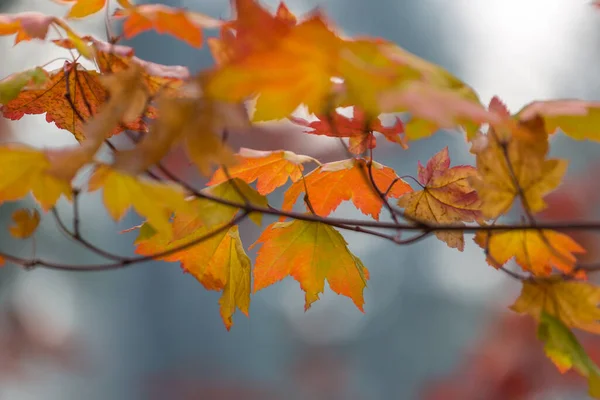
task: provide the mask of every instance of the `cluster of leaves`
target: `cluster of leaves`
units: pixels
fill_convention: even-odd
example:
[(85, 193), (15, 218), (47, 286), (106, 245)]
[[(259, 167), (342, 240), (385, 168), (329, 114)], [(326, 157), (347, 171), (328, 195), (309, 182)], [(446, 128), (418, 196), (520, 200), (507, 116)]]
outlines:
[[(225, 22), (195, 12), (158, 5), (136, 5), (127, 0), (116, 0), (119, 7), (112, 17), (122, 21), (126, 39), (148, 30), (169, 34), (195, 47), (202, 47), (204, 29), (219, 29), (220, 35), (207, 41), (216, 65), (193, 76), (184, 67), (159, 65), (136, 58), (132, 48), (116, 44), (118, 37), (107, 42), (75, 33), (63, 19), (31, 12), (0, 16), (0, 35), (16, 35), (15, 41), (45, 40), (72, 52), (74, 58), (52, 72), (38, 66), (0, 80), (0, 111), (5, 118), (17, 120), (28, 114), (46, 114), (46, 120), (72, 133), (79, 143), (61, 148), (39, 149), (16, 143), (0, 146), (0, 202), (16, 201), (32, 193), (44, 214), (50, 210), (62, 230), (91, 251), (109, 260), (107, 264), (76, 266), (36, 258), (24, 259), (1, 250), (1, 259), (28, 267), (40, 266), (71, 270), (110, 270), (154, 259), (177, 263), (210, 290), (222, 291), (219, 309), (228, 330), (236, 309), (248, 315), (251, 294), (292, 275), (306, 294), (305, 309), (319, 298), (326, 281), (334, 292), (349, 297), (362, 312), (369, 271), (350, 250), (339, 230), (350, 230), (405, 245), (432, 235), (461, 252), (465, 245), (464, 232), (475, 233), (475, 242), (485, 252), (489, 264), (522, 281), (523, 291), (511, 309), (536, 318), (547, 355), (562, 371), (572, 367), (589, 379), (590, 393), (600, 398), (600, 374), (571, 333), (571, 327), (600, 334), (600, 288), (588, 282), (588, 273), (599, 268), (577, 262), (576, 255), (586, 250), (564, 231), (570, 229), (599, 229), (599, 224), (543, 224), (537, 217), (546, 207), (544, 197), (559, 186), (567, 169), (567, 160), (548, 158), (549, 138), (559, 130), (574, 139), (600, 141), (600, 103), (571, 100), (534, 102), (512, 115), (497, 97), (484, 107), (473, 90), (447, 71), (381, 38), (345, 38), (319, 9), (297, 18), (282, 2), (274, 14), (254, 0), (232, 0), (233, 18)], [(337, 137), (348, 151), (348, 159), (327, 163), (283, 149), (269, 152), (244, 148), (237, 152), (227, 144), (228, 132), (242, 132), (263, 121), (288, 119), (310, 134)], [(417, 168), (416, 191), (392, 169), (373, 160), (377, 132), (406, 150), (409, 142), (429, 137), (441, 129), (462, 130), (477, 164), (452, 167), (447, 148)], [(102, 190), (105, 209), (118, 222), (132, 207), (144, 220), (135, 244), (139, 257), (123, 257), (98, 248), (81, 236), (77, 206), (80, 193)], [(212, 178), (202, 190), (182, 180), (162, 164), (163, 157), (180, 145), (201, 174)], [(263, 215), (280, 216), (280, 220), (265, 227), (254, 246), (260, 246), (254, 266), (246, 253), (237, 225), (247, 217), (260, 226)], [(41, 217), (38, 211), (19, 210), (14, 216), (13, 235), (24, 239), (32, 235)], [(60, 0), (71, 6), (66, 18), (81, 18), (109, 8), (105, 1)], [(329, 216), (344, 201), (349, 201), (369, 219), (349, 220)], [(74, 204), (73, 228), (66, 227), (54, 207), (62, 196)], [(518, 224), (497, 223), (517, 204), (524, 215)], [(271, 205), (267, 196), (289, 182), (280, 208)], [(130, 138), (132, 146), (120, 150), (108, 140), (116, 134)], [(96, 158), (104, 143), (110, 147), (114, 156), (110, 163)], [(379, 116), (390, 112), (403, 115), (390, 126), (384, 126)], [(315, 116), (313, 123), (297, 117), (299, 106)], [(78, 62), (82, 56), (94, 62), (96, 70), (87, 70)], [(75, 184), (83, 169), (92, 165), (91, 177)], [(524, 272), (513, 272), (504, 266), (513, 258)], [(292, 211), (301, 194), (307, 212)], [(382, 209), (391, 216), (392, 222), (379, 222)], [(351, 106), (351, 118), (338, 111)], [(50, 38), (50, 27), (59, 37)]]

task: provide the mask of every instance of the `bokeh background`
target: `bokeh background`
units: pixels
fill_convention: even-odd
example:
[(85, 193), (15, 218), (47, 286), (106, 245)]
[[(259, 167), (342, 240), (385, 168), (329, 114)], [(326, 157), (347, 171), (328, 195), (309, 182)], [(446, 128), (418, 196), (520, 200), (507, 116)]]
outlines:
[[(304, 294), (291, 278), (253, 295), (249, 319), (237, 313), (231, 333), (225, 330), (218, 312), (219, 293), (209, 292), (176, 265), (156, 262), (107, 273), (62, 273), (42, 269), (26, 272), (10, 265), (0, 270), (0, 399), (100, 399), (574, 399), (586, 399), (584, 381), (569, 374), (562, 376), (544, 359), (530, 320), (503, 313), (519, 294), (520, 284), (485, 264), (483, 253), (469, 238), (463, 254), (432, 238), (402, 249), (376, 239), (344, 232), (350, 248), (371, 271), (364, 315), (347, 299), (328, 291), (306, 314), (303, 308)], [(285, 2), (294, 13), (302, 13), (320, 5), (348, 35), (381, 36), (428, 60), (440, 64), (475, 88), (485, 103), (496, 94), (514, 111), (533, 99), (572, 98), (600, 100), (600, 13), (584, 0), (291, 0)], [(571, 159), (569, 174), (575, 183), (558, 193), (547, 216), (593, 218), (596, 212), (593, 159), (599, 156), (599, 147), (558, 136), (553, 139), (552, 154)], [(431, 139), (413, 143), (407, 152), (380, 139), (376, 159), (395, 169), (399, 175), (416, 174), (416, 167), (447, 145), (454, 164), (474, 163), (462, 136), (454, 132), (442, 132)], [(82, 205), (83, 232), (101, 247), (130, 256), (134, 234), (117, 233), (137, 224), (141, 221), (131, 213), (117, 226), (102, 209), (97, 194), (86, 196)], [(260, 149), (288, 148), (329, 161), (346, 156), (336, 141), (308, 135), (289, 135), (289, 127), (270, 126), (268, 132), (236, 139), (245, 146)], [(137, 56), (159, 63), (186, 65), (194, 72), (213, 63), (207, 48), (195, 50), (166, 36), (146, 33), (127, 43), (135, 48)], [(13, 38), (0, 38), (0, 76), (68, 56), (59, 49), (39, 43), (22, 43), (13, 48)], [(46, 123), (43, 116), (27, 116), (22, 120), (1, 125), (3, 141), (17, 140), (42, 147), (75, 142), (69, 133)], [(37, 237), (37, 255), (79, 264), (100, 261), (61, 236), (51, 218), (45, 218)], [(67, 9), (49, 0), (0, 0), (0, 12), (37, 11), (63, 16)], [(228, 0), (168, 0), (161, 3), (192, 9), (217, 17), (229, 16)], [(104, 37), (103, 15), (72, 24), (79, 31)], [(6, 232), (0, 232), (0, 246), (22, 255), (31, 254), (31, 243), (12, 241)], [(13, 210), (32, 202), (0, 205), (0, 223), (5, 227)], [(342, 217), (361, 216), (351, 205), (342, 205), (334, 215)], [(247, 247), (260, 232), (247, 225), (242, 238)], [(588, 348), (598, 353), (600, 341), (587, 338)], [(67, 219), (71, 214), (67, 203), (59, 207)], [(271, 0), (263, 2), (274, 10), (279, 2)]]

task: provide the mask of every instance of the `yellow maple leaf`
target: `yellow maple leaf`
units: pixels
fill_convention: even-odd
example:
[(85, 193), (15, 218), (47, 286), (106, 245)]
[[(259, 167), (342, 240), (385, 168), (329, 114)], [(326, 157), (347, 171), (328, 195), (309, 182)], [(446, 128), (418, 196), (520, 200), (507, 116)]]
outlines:
[(9, 227), (9, 231), (13, 237), (21, 239), (25, 239), (31, 236), (36, 230), (39, 224), (41, 218), (39, 212), (35, 209), (31, 210), (27, 209), (17, 209), (12, 215), (12, 219), (14, 224)]
[(568, 281), (558, 278), (534, 281), (524, 281), (520, 296), (510, 308), (517, 313), (526, 313), (539, 320), (543, 311), (561, 321), (567, 326), (598, 334), (600, 334), (600, 310), (598, 306), (600, 302), (600, 288), (588, 282)]
[(94, 172), (88, 183), (88, 191), (92, 192), (101, 189), (103, 190), (103, 197), (105, 206), (109, 214), (115, 221), (119, 221), (131, 206), (140, 215), (147, 218), (148, 222), (158, 231), (162, 232), (169, 238), (172, 234), (170, 219), (174, 211), (178, 209), (185, 209), (188, 205), (185, 201), (183, 190), (178, 186), (148, 180), (117, 171), (106, 165), (99, 165)]
[(476, 167), (479, 173), (476, 177), (471, 178), (470, 183), (476, 190), (482, 201), (482, 212), (486, 218), (495, 218), (509, 211), (516, 197), (522, 195), (529, 212), (534, 213), (540, 211), (546, 207), (543, 197), (559, 185), (566, 171), (568, 164), (566, 160), (554, 159), (546, 159), (548, 148), (548, 136), (540, 119), (527, 124), (514, 124), (509, 121), (503, 125), (497, 126), (486, 135), (480, 134), (474, 139), (472, 151), (476, 156)]
[(571, 272), (575, 266), (576, 258), (573, 253), (585, 253), (585, 249), (567, 235), (553, 230), (511, 230), (507, 231), (478, 231), (473, 240), (487, 252), (489, 265), (499, 268), (514, 257), (517, 264), (524, 270), (539, 276), (545, 276), (550, 275), (554, 267), (565, 273)]

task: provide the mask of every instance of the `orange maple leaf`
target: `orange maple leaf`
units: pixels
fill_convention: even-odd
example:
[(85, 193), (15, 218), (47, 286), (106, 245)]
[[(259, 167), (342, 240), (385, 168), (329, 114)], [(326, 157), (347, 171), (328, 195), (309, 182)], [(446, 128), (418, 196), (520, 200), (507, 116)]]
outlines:
[[(26, 114), (46, 114), (46, 121), (55, 123), (58, 128), (65, 129), (74, 134), (75, 138), (79, 141), (84, 139), (84, 123), (98, 112), (99, 107), (104, 103), (108, 93), (100, 81), (98, 72), (85, 70), (80, 64), (66, 62), (63, 68), (49, 73), (50, 77), (42, 87), (35, 86), (31, 88), (25, 87), (16, 98), (0, 106), (0, 110), (5, 118), (13, 120), (19, 120)], [(137, 131), (146, 131), (146, 124), (139, 118), (135, 121), (126, 123), (116, 127), (108, 136), (119, 133), (126, 129)]]
[[(362, 212), (378, 220), (381, 209), (383, 205), (382, 201), (371, 185), (365, 160), (359, 159), (350, 159), (330, 163), (320, 166), (295, 183), (285, 192), (282, 209), (287, 211), (291, 210), (299, 195), (308, 191), (308, 195), (312, 208), (316, 214), (323, 217), (328, 215), (338, 207), (342, 201), (352, 200), (353, 204)], [(388, 198), (396, 198), (413, 190), (404, 180), (400, 179), (392, 169), (373, 161), (372, 169), (373, 179), (382, 193), (387, 193)]]
[(203, 42), (203, 28), (217, 28), (221, 26), (222, 22), (200, 13), (193, 12), (182, 9), (174, 8), (162, 5), (149, 4), (136, 6), (130, 5), (115, 11), (114, 16), (118, 18), (125, 18), (123, 28), (124, 36), (129, 39), (141, 33), (152, 29), (161, 34), (169, 34), (177, 38), (186, 42), (194, 47), (201, 47)]
[(474, 240), (480, 247), (487, 250), (489, 264), (496, 268), (499, 268), (514, 257), (516, 262), (524, 270), (538, 276), (546, 276), (550, 275), (554, 267), (565, 273), (571, 273), (577, 260), (573, 253), (585, 253), (585, 249), (567, 235), (551, 230), (511, 230), (509, 231), (480, 231), (475, 235)]
[(333, 128), (329, 120), (326, 116), (319, 116), (317, 121), (310, 122), (300, 118), (290, 117), (289, 119), (295, 123), (313, 129), (305, 133), (335, 137), (345, 137), (349, 138), (349, 150), (355, 154), (362, 154), (368, 149), (372, 149), (376, 147), (376, 138), (373, 132), (378, 132), (384, 135), (389, 141), (400, 144), (404, 149), (408, 148), (403, 137), (400, 135), (404, 133), (404, 126), (401, 120), (397, 117), (395, 124), (389, 127), (383, 126), (379, 118), (374, 118), (368, 119), (366, 114), (358, 108), (354, 106), (353, 111), (353, 117), (346, 117), (337, 112), (333, 113)]
[[(477, 194), (468, 182), (468, 178), (477, 174), (476, 168), (469, 166), (457, 166), (450, 168), (450, 160), (447, 146), (431, 158), (425, 168), (419, 161), (418, 170), (418, 179), (424, 190), (404, 194), (398, 201), (398, 205), (405, 208), (405, 213), (419, 220), (437, 224), (449, 224), (461, 222), (472, 222), (481, 219), (481, 203)], [(449, 247), (456, 248), (460, 251), (464, 251), (464, 237), (463, 232), (457, 231), (435, 232), (437, 238), (447, 243)]]
[[(302, 173), (304, 169), (303, 163), (312, 161), (318, 164), (319, 162), (311, 157), (299, 155), (289, 151), (259, 151), (250, 149), (242, 148), (236, 156), (238, 163), (227, 170), (231, 178), (239, 178), (248, 183), (257, 182), (257, 189), (260, 194), (265, 195), (271, 193), (277, 188), (286, 184), (288, 177), (293, 182), (297, 181), (302, 177)], [(217, 170), (207, 185), (210, 186), (226, 181), (228, 178), (223, 169)]]
[(568, 281), (559, 278), (534, 281), (524, 281), (520, 296), (510, 308), (517, 313), (526, 313), (539, 320), (541, 313), (545, 312), (557, 318), (569, 327), (576, 328), (600, 335), (600, 310), (598, 306), (600, 302), (600, 288), (588, 282)]
[(305, 299), (305, 310), (309, 309), (313, 302), (319, 299), (319, 294), (324, 292), (325, 278), (334, 292), (351, 298), (358, 309), (364, 312), (363, 306), (364, 302), (363, 291), (369, 278), (368, 270), (359, 259), (348, 250), (347, 244), (341, 234), (332, 227), (322, 223), (308, 222), (295, 220), (287, 222), (279, 222), (269, 225), (257, 240), (250, 248), (262, 243), (258, 253), (254, 269), (254, 292), (258, 291), (279, 281), (290, 275), (299, 282), (302, 289), (306, 292)]
[(56, 23), (58, 19), (52, 16), (46, 15), (36, 12), (22, 12), (24, 13), (10, 14), (6, 14), (0, 15), (0, 36), (16, 34), (15, 43), (16, 44), (22, 41), (28, 41), (34, 39), (46, 39), (50, 25)]

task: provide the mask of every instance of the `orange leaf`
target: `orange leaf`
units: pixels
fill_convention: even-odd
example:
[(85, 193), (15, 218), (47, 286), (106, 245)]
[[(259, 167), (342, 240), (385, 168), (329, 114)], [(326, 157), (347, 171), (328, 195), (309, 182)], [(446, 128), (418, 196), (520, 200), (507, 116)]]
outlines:
[(341, 41), (329, 28), (321, 16), (317, 15), (293, 27), (286, 35), (272, 37), (273, 45), (265, 49), (257, 49), (242, 58), (232, 60), (207, 74), (207, 95), (216, 99), (231, 102), (242, 101), (249, 97), (258, 95), (253, 121), (261, 121), (287, 118), (300, 104), (305, 104), (311, 113), (320, 114), (328, 107), (330, 93), (334, 85), (331, 79), (335, 75), (335, 64)]
[(517, 264), (524, 270), (539, 276), (546, 276), (550, 275), (554, 267), (565, 273), (571, 273), (577, 260), (573, 253), (585, 253), (585, 249), (567, 235), (551, 230), (512, 230), (510, 231), (481, 231), (476, 234), (474, 239), (477, 244), (489, 253), (488, 263), (496, 268), (499, 268), (514, 257)]
[(74, 3), (65, 18), (82, 18), (98, 12), (104, 8), (106, 0), (54, 0), (63, 3), (70, 4)]
[[(308, 156), (297, 155), (289, 151), (260, 151), (242, 148), (236, 156), (238, 163), (227, 170), (231, 178), (239, 178), (248, 183), (257, 182), (257, 189), (260, 194), (265, 195), (271, 193), (277, 188), (286, 184), (288, 177), (293, 183), (302, 177), (303, 163), (312, 161), (318, 163), (318, 161)], [(215, 173), (212, 178), (207, 184), (209, 186), (223, 182), (228, 179), (223, 170), (219, 169)]]
[(333, 113), (333, 119), (334, 127), (330, 126), (329, 119), (325, 116), (320, 116), (317, 121), (310, 122), (300, 118), (291, 117), (290, 120), (295, 123), (312, 129), (313, 130), (304, 132), (317, 135), (323, 135), (333, 137), (345, 137), (350, 138), (349, 150), (355, 154), (362, 154), (368, 149), (372, 149), (376, 147), (376, 139), (373, 132), (378, 132), (384, 135), (388, 140), (399, 144), (405, 149), (407, 148), (404, 138), (400, 135), (404, 132), (404, 125), (400, 119), (396, 117), (396, 123), (392, 126), (388, 127), (384, 127), (379, 118), (375, 118), (368, 120), (365, 113), (354, 107), (353, 117), (349, 118), (344, 116), (337, 112)]
[(169, 34), (188, 43), (192, 46), (198, 48), (202, 46), (203, 37), (202, 28), (217, 28), (221, 26), (222, 22), (202, 14), (188, 11), (183, 9), (177, 9), (162, 5), (153, 5), (146, 5), (132, 6), (117, 10), (114, 14), (115, 17), (121, 18), (125, 18), (123, 29), (125, 38), (129, 39), (143, 32), (153, 29), (160, 34)]
[[(450, 160), (447, 147), (431, 158), (424, 168), (419, 161), (418, 170), (418, 180), (423, 186), (423, 190), (405, 194), (398, 200), (398, 205), (405, 208), (405, 213), (422, 221), (437, 224), (450, 224), (460, 222), (473, 222), (482, 218), (480, 210), (481, 204), (477, 194), (468, 182), (468, 178), (477, 174), (476, 168), (469, 166), (457, 166), (450, 168)], [(450, 231), (446, 232), (436, 232), (436, 237), (445, 242), (452, 248), (456, 248), (460, 251), (464, 251), (464, 237), (462, 231)]]
[(305, 310), (309, 309), (313, 302), (319, 299), (319, 294), (324, 292), (325, 278), (334, 292), (351, 298), (358, 309), (364, 312), (363, 306), (364, 302), (363, 291), (369, 278), (369, 273), (360, 260), (348, 250), (347, 244), (341, 234), (333, 228), (325, 224), (294, 220), (289, 222), (279, 222), (268, 226), (251, 248), (260, 243), (262, 245), (258, 252), (254, 272), (254, 293), (283, 279), (290, 275), (299, 282), (302, 289), (306, 292), (305, 299)]
[(598, 306), (600, 302), (600, 288), (590, 283), (574, 281), (565, 281), (561, 279), (549, 279), (551, 280), (529, 281), (524, 281), (520, 296), (510, 308), (517, 313), (526, 313), (539, 320), (541, 313), (545, 312), (557, 318), (569, 327), (576, 328), (593, 333), (600, 334), (600, 310)]
[(13, 237), (21, 239), (25, 239), (31, 236), (36, 230), (39, 224), (41, 218), (39, 212), (35, 209), (30, 210), (28, 209), (17, 209), (12, 215), (13, 225), (9, 227), (9, 231)]
[[(353, 204), (362, 212), (378, 220), (382, 205), (382, 201), (373, 188), (370, 181), (367, 166), (364, 160), (349, 159), (330, 163), (320, 166), (292, 185), (285, 193), (282, 209), (287, 211), (291, 210), (299, 195), (305, 192), (305, 185), (312, 207), (316, 214), (323, 217), (328, 215), (340, 205), (342, 201), (352, 200)], [(381, 192), (386, 193), (388, 198), (397, 198), (404, 194), (412, 191), (411, 187), (404, 181), (397, 176), (393, 169), (384, 166), (373, 161), (372, 171), (374, 180)]]
[[(76, 63), (66, 62), (64, 68), (51, 72), (49, 80), (40, 88), (36, 86), (30, 88), (26, 86), (16, 98), (0, 106), (0, 110), (5, 118), (13, 120), (19, 120), (26, 114), (46, 114), (46, 122), (55, 122), (58, 128), (65, 129), (74, 134), (76, 139), (80, 141), (84, 139), (84, 123), (97, 113), (100, 106), (106, 101), (107, 91), (103, 86), (99, 78), (100, 74), (94, 71), (88, 71)], [(141, 131), (146, 130), (146, 124), (139, 118), (135, 121), (127, 123), (122, 126), (117, 126), (108, 136), (119, 133), (126, 129)]]
[[(207, 290), (224, 291), (219, 301), (221, 316), (228, 331), (233, 324), (232, 317), (236, 308), (248, 316), (250, 301), (251, 269), (251, 263), (243, 248), (237, 226), (233, 226), (228, 230), (224, 230), (192, 247), (161, 259), (171, 262), (180, 262), (183, 269), (192, 274)], [(207, 227), (203, 226), (193, 230), (190, 234), (175, 240), (165, 240), (164, 235), (153, 233), (147, 236), (145, 231), (140, 231), (140, 237), (136, 242), (136, 253), (148, 256), (167, 250), (175, 248), (204, 236), (219, 228), (219, 226)]]

